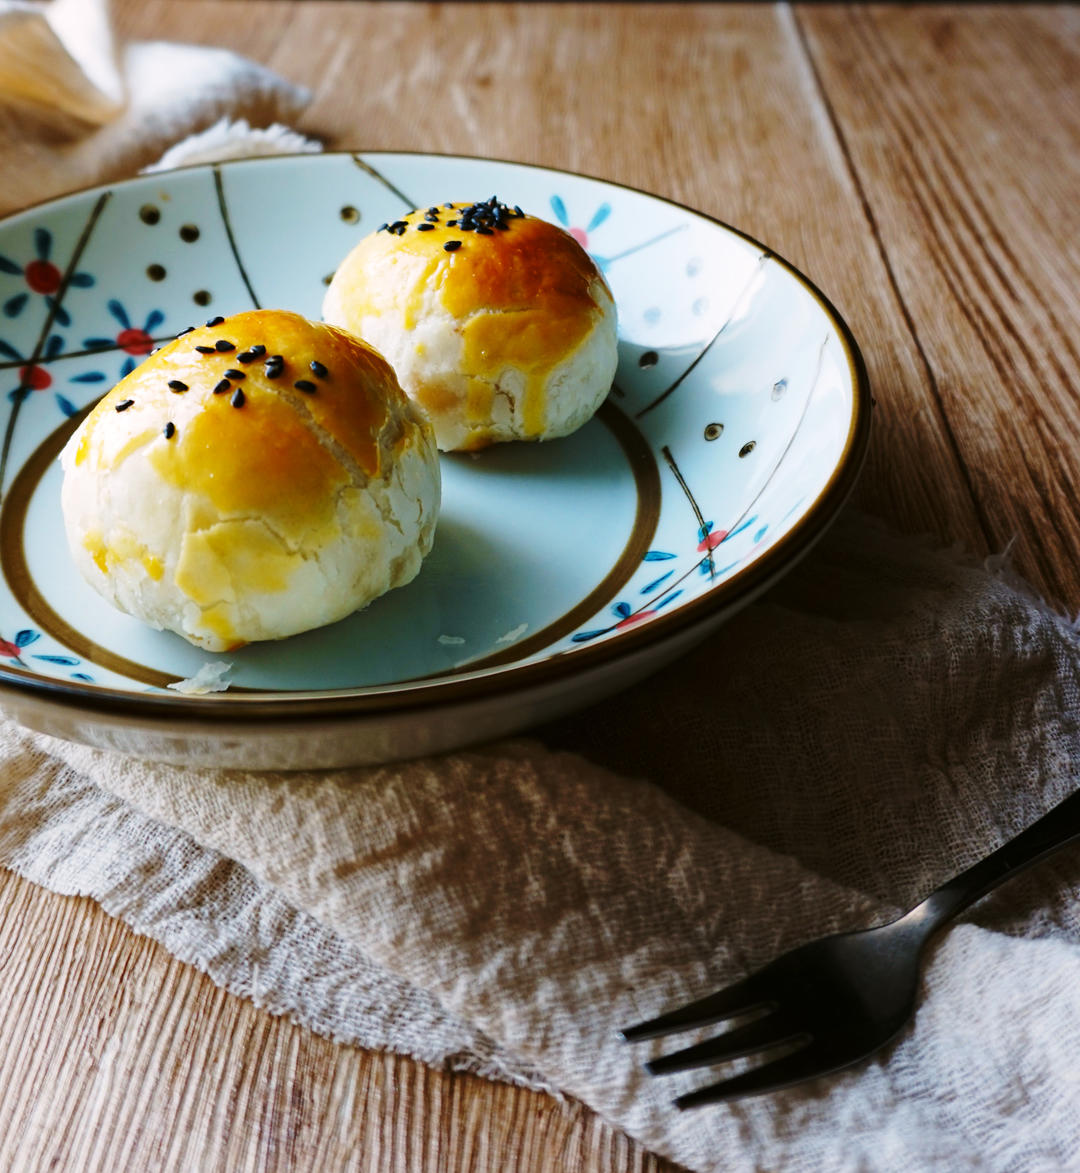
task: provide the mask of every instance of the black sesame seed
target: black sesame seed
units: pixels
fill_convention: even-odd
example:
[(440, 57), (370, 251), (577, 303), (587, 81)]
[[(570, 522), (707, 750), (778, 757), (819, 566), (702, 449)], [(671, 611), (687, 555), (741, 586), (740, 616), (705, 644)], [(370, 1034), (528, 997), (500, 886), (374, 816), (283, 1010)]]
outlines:
[(134, 404), (134, 400), (130, 399), (127, 399), (117, 404), (115, 409), (118, 413), (126, 410)]
[(168, 383), (168, 387), (175, 392), (184, 392), (189, 389), (187, 384), (179, 380), (170, 380)]
[(216, 316), (206, 321), (205, 325), (208, 327), (213, 327), (222, 324), (225, 319), (221, 316)]
[(235, 381), (242, 380), (246, 378), (245, 372), (235, 369), (228, 369), (224, 371), (225, 378), (230, 379)]
[(434, 224), (425, 222), (417, 225), (417, 231), (430, 231), (436, 228)]
[(460, 249), (462, 242), (459, 240), (450, 240), (443, 245), (444, 251), (452, 252)]
[(383, 222), (376, 230), (376, 232), (380, 232), (386, 230), (389, 226), (387, 222)]
[(398, 220), (391, 223), (388, 227), (389, 231), (397, 232), (402, 230), (407, 226), (407, 222), (404, 220)]
[(426, 222), (437, 222), (438, 218), (438, 214), (430, 211), (425, 214), (424, 219)]
[(445, 208), (453, 210), (454, 206), (453, 202), (446, 202), (444, 205)]
[(247, 364), (255, 360), (257, 356), (251, 351), (246, 351), (237, 355), (236, 358), (238, 362)]
[(447, 220), (446, 225), (448, 227), (454, 227), (458, 225), (458, 219)]
[(231, 405), (235, 408), (239, 408), (243, 406), (245, 402), (245, 396), (243, 390), (240, 388), (236, 388), (230, 400)]
[(519, 206), (515, 205), (513, 209), (514, 214), (516, 218), (523, 218), (525, 214)]
[(309, 394), (316, 392), (317, 388), (315, 384), (308, 380), (299, 380), (294, 383), (295, 390), (296, 389)]
[(190, 326), (180, 331), (174, 337), (179, 338), (192, 331), (196, 328), (194, 326)]
[(215, 344), (215, 350), (222, 353), (226, 353), (235, 350), (235, 345), (230, 341), (222, 339), (217, 341)]
[(213, 347), (203, 345), (199, 345), (194, 348), (198, 353), (204, 354), (211, 354), (215, 353), (215, 348)]
[(266, 347), (262, 344), (257, 344), (250, 348), (250, 353), (258, 357), (260, 357), (266, 353)]
[(326, 379), (328, 376), (328, 370), (325, 365), (317, 360), (312, 360), (309, 365), (310, 369), (319, 379)]
[(171, 421), (167, 421), (164, 427), (163, 432), (166, 439), (171, 439), (176, 431), (175, 424)]
[(478, 235), (492, 235), (494, 234), (492, 229), (488, 227), (483, 226), (479, 226), (476, 230)]
[(438, 206), (433, 205), (428, 208), (427, 212), (431, 215), (438, 214), (439, 210)]
[(476, 225), (471, 221), (462, 220), (459, 226), (462, 231), (475, 231)]
[(507, 231), (510, 229), (510, 225), (504, 220), (500, 220), (496, 221), (496, 227), (503, 231)]
[(213, 394), (223, 394), (231, 389), (231, 384), (227, 379), (223, 379), (213, 388)]

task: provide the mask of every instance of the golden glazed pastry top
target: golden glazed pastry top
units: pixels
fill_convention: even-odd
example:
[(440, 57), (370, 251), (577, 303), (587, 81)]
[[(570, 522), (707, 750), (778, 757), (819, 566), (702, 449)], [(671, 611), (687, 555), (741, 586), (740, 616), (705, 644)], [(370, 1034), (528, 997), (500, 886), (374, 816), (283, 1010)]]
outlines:
[(151, 444), (150, 461), (165, 482), (202, 495), (220, 513), (271, 516), (288, 532), (309, 529), (314, 516), (332, 511), (335, 490), (349, 479), (347, 465), (352, 461), (365, 477), (378, 476), (387, 453), (382, 446), (402, 437), (384, 437), (391, 404), (405, 402), (393, 371), (377, 352), (345, 331), (284, 311), (264, 310), (242, 313), (187, 332), (146, 359), (99, 402), (83, 426), (74, 460), (77, 467), (88, 461), (97, 472), (113, 472), (137, 450)]

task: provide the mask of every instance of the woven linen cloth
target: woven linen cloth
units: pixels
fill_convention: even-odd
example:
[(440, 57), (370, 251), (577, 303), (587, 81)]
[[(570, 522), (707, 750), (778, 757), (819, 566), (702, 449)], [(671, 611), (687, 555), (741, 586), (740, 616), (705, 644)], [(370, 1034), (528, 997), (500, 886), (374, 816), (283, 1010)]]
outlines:
[[(58, 892), (85, 894), (225, 987), (329, 1037), (579, 1098), (646, 1145), (694, 1170), (1080, 1169), (1080, 851), (1061, 853), (981, 903), (938, 939), (927, 959), (916, 1019), (892, 1046), (858, 1069), (769, 1097), (680, 1114), (669, 1103), (678, 1092), (713, 1080), (711, 1071), (650, 1080), (639, 1064), (675, 1043), (619, 1044), (615, 1029), (712, 990), (814, 935), (884, 920), (1027, 825), (1077, 786), (1080, 647), (1072, 624), (1039, 604), (998, 566), (974, 566), (849, 511), (787, 580), (685, 658), (629, 691), (523, 739), (386, 767), (291, 775), (178, 769), (60, 743), (0, 721), (0, 864)], [(58, 64), (54, 107), (62, 121), (74, 107), (95, 116), (78, 134), (25, 111), (0, 123), (7, 158), (25, 163), (4, 196), (8, 207), (150, 164), (174, 138), (205, 131), (166, 157), (165, 165), (247, 151), (309, 148), (266, 124), (295, 117), (305, 93), (230, 53), (184, 46), (112, 46), (102, 4), (64, 2), (44, 28), (42, 6), (0, 3), (0, 93), (19, 93), (4, 66), (33, 44)], [(178, 53), (201, 80), (193, 89), (157, 85)]]
[(385, 767), (291, 774), (184, 769), (125, 758), (3, 727), (0, 862), (60, 892), (83, 892), (228, 988), (329, 1036), (578, 1097), (650, 1148), (694, 1170), (1062, 1169), (1080, 1166), (1080, 851), (1066, 850), (981, 902), (931, 946), (914, 1021), (890, 1047), (857, 1069), (771, 1096), (678, 1114), (671, 1096), (714, 1077), (707, 1071), (650, 1080), (639, 1063), (665, 1044), (621, 1045), (614, 1030), (720, 986), (807, 938), (884, 919), (1023, 828), (1077, 786), (1080, 649), (1074, 629), (1001, 575), (935, 550), (849, 511), (787, 580), (680, 661), (631, 690), (526, 739)]

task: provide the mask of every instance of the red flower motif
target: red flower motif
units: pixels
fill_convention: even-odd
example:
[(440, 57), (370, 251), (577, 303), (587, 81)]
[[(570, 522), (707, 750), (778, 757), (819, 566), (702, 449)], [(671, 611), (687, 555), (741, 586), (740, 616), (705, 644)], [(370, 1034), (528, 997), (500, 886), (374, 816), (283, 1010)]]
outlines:
[(698, 544), (697, 549), (700, 552), (710, 551), (716, 548), (728, 536), (728, 531), (723, 530), (709, 532), (704, 539)]
[(19, 374), (20, 382), (23, 387), (36, 391), (48, 388), (52, 383), (52, 377), (45, 368), (36, 365), (32, 366), (28, 365), (21, 368)]
[(127, 353), (133, 355), (148, 355), (154, 347), (154, 341), (150, 334), (144, 329), (129, 327), (120, 331), (116, 338), (116, 344)]
[(58, 290), (61, 283), (62, 277), (60, 270), (48, 260), (33, 260), (25, 266), (24, 275), (27, 284), (32, 291), (41, 294), (53, 294)]
[(4, 639), (0, 639), (0, 656), (13, 659), (20, 659), (20, 654), (19, 648), (13, 643)]
[(628, 627), (653, 616), (657, 613), (655, 610), (643, 610), (630, 615), (615, 624), (615, 629), (622, 629)]

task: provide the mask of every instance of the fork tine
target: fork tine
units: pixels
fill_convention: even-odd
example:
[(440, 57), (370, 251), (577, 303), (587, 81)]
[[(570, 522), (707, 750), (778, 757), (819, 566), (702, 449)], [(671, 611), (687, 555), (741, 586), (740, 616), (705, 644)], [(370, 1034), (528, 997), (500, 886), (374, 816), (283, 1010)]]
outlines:
[(780, 1046), (806, 1033), (788, 1019), (773, 1015), (766, 1015), (745, 1025), (703, 1042), (644, 1063), (647, 1071), (654, 1075), (680, 1071), (735, 1059), (769, 1047)]
[(823, 1057), (818, 1048), (808, 1044), (794, 1052), (730, 1078), (679, 1096), (674, 1102), (676, 1108), (683, 1109), (771, 1092), (832, 1072), (849, 1063), (836, 1064)]
[(761, 993), (759, 984), (752, 975), (701, 999), (682, 1006), (677, 1009), (620, 1031), (620, 1037), (627, 1042), (644, 1040), (668, 1033), (711, 1024), (770, 1004), (768, 998)]

